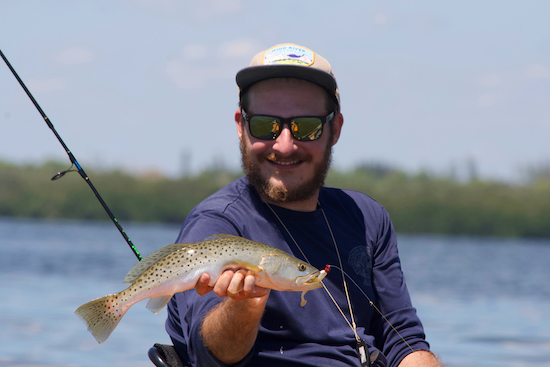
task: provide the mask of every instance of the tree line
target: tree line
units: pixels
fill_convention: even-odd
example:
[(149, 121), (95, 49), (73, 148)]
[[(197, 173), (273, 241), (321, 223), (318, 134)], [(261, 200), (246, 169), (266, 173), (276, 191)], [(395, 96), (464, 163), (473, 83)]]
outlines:
[[(532, 237), (550, 237), (550, 178), (545, 175), (535, 178), (524, 184), (513, 184), (478, 179), (462, 182), (452, 178), (423, 173), (412, 174), (378, 165), (363, 165), (347, 171), (331, 170), (327, 178), (326, 185), (356, 190), (366, 193), (386, 208), (397, 231), (404, 233), (427, 233), (469, 235)], [(94, 185), (119, 221), (151, 221), (171, 223), (180, 223), (197, 203), (240, 176), (242, 172), (230, 172), (220, 169), (210, 169), (193, 176), (174, 179), (155, 175), (133, 175), (120, 170), (86, 170)], [(48, 162), (38, 165), (16, 165), (0, 161), (0, 216), (43, 218), (65, 218), (95, 220), (108, 220), (107, 215), (88, 186), (75, 171), (54, 182), (49, 179), (56, 173), (66, 169), (66, 164)]]

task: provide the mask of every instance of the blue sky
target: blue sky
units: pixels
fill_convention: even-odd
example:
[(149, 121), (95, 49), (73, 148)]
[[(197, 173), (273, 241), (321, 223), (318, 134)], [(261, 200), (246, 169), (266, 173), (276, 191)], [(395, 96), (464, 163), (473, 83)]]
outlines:
[[(154, 171), (173, 176), (219, 165), (239, 169), (240, 161), (235, 127), (232, 118), (237, 105), (236, 72), (247, 65), (254, 54), (278, 43), (293, 42), (312, 49), (330, 60), (340, 87), (345, 124), (340, 142), (335, 147), (334, 166), (345, 170), (361, 163), (383, 162), (411, 172), (425, 169), (444, 174), (454, 171), (463, 176), (472, 161), (482, 177), (508, 180), (517, 178), (523, 167), (550, 162), (550, 33), (548, 22), (550, 1), (346, 1), (304, 0), (300, 1), (216, 0), (185, 1), (165, 0), (60, 1), (0, 0), (0, 47), (84, 168), (119, 168), (141, 174)], [(68, 161), (62, 148), (6, 66), (0, 62), (0, 159), (16, 163), (38, 163), (48, 159)]]

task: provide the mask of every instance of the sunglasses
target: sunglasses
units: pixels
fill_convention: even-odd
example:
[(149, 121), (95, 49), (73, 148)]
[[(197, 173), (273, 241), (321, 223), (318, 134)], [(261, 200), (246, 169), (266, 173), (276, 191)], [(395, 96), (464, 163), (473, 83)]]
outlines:
[(335, 111), (326, 116), (304, 116), (285, 118), (273, 116), (259, 115), (249, 115), (242, 109), (242, 116), (248, 123), (250, 134), (257, 139), (266, 140), (274, 140), (280, 135), (284, 124), (288, 124), (293, 137), (297, 140), (302, 141), (312, 141), (320, 138), (323, 130), (323, 125), (333, 119)]

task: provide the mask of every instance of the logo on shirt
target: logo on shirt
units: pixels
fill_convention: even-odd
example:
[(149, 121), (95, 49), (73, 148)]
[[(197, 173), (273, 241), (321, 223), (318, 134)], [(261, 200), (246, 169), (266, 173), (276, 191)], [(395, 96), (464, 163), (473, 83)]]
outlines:
[(364, 245), (353, 248), (350, 253), (348, 260), (349, 265), (350, 265), (357, 275), (361, 276), (364, 280), (364, 285), (371, 286), (372, 256), (372, 249), (369, 247)]

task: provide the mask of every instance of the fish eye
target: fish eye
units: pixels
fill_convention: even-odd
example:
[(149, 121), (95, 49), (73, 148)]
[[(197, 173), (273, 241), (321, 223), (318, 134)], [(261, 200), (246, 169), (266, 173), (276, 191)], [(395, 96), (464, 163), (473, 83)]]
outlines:
[(306, 269), (306, 265), (302, 263), (301, 262), (298, 266), (298, 270), (301, 271), (305, 271)]

